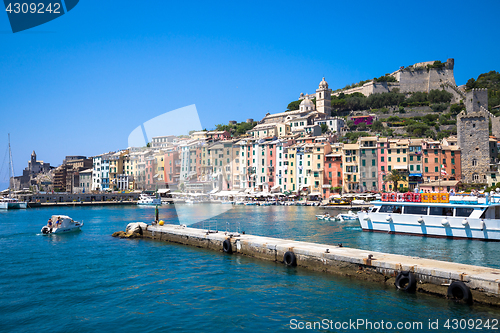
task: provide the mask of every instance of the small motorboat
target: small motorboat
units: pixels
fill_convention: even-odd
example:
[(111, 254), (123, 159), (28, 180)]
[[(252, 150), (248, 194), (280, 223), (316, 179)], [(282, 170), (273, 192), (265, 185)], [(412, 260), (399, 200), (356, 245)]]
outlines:
[(316, 215), (316, 219), (319, 220), (330, 220), (335, 218), (329, 215), (331, 214), (325, 213), (327, 214), (320, 215)]
[(41, 230), (42, 234), (48, 235), (49, 234), (54, 234), (67, 233), (76, 231), (80, 231), (82, 226), (83, 226), (83, 222), (78, 222), (74, 220), (68, 216), (62, 215), (53, 215), (49, 220), (47, 224)]
[(342, 222), (347, 221), (354, 221), (358, 219), (358, 218), (357, 214), (353, 213), (350, 209), (348, 213), (341, 213), (336, 216), (336, 218)]

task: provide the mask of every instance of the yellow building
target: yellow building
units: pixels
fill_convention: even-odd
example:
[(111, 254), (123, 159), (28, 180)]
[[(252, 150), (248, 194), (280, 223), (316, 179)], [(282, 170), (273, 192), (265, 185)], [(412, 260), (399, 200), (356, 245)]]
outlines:
[(359, 181), (359, 146), (356, 142), (355, 144), (346, 144), (342, 147), (343, 163), (343, 182), (344, 192), (350, 193), (352, 192), (356, 192), (360, 190)]
[[(401, 181), (398, 182), (398, 191), (401, 191), (405, 188), (409, 188), (408, 177), (409, 176), (408, 169), (408, 154), (409, 142), (406, 138), (405, 140), (388, 140), (387, 155), (387, 164), (388, 176), (393, 170), (397, 170), (401, 175)], [(395, 190), (393, 182), (387, 182), (387, 185), (390, 192)]]

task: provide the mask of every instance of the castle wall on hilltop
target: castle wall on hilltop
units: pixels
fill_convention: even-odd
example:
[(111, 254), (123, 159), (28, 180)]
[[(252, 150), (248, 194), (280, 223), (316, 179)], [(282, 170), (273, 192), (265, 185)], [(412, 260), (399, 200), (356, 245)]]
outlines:
[(400, 92), (408, 93), (415, 92), (428, 92), (432, 90), (442, 90), (444, 82), (456, 86), (453, 70), (448, 68), (438, 69), (416, 68), (418, 69), (405, 69), (400, 71), (396, 74), (396, 78), (399, 82), (400, 88)]
[[(349, 94), (359, 92), (367, 96), (376, 93), (390, 92), (397, 88), (401, 92), (407, 93), (420, 92), (428, 92), (431, 90), (439, 90), (446, 89), (446, 84), (456, 87), (454, 76), (454, 59), (449, 59), (444, 63), (442, 68), (428, 68), (427, 65), (432, 65), (434, 61), (428, 62), (418, 63), (412, 66), (398, 70), (390, 74), (392, 76), (396, 78), (397, 82), (367, 82), (362, 87), (358, 87), (333, 93), (331, 94), (337, 97), (340, 93)], [(457, 103), (460, 98), (459, 94), (451, 89), (448, 90), (453, 93)]]

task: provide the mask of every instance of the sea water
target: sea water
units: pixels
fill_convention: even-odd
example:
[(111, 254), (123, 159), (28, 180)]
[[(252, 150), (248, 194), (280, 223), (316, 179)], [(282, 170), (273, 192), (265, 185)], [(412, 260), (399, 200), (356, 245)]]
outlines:
[[(426, 332), (467, 331), (471, 324), (488, 323), (490, 330), (483, 326), (481, 331), (498, 331), (499, 310), (478, 305), (468, 306), (425, 294), (409, 294), (398, 291), (392, 286), (346, 278), (285, 266), (281, 264), (158, 241), (112, 238), (111, 233), (124, 229), (128, 223), (136, 221), (148, 222), (154, 219), (154, 207), (117, 206), (113, 207), (64, 207), (0, 211), (0, 332), (157, 332), (292, 331), (310, 327), (324, 331), (347, 332), (363, 331)], [(500, 243), (460, 240), (452, 240), (362, 232), (357, 222), (342, 223), (314, 219), (320, 209), (314, 207), (250, 206), (235, 206), (223, 214), (209, 217), (209, 222), (220, 230), (241, 231), (251, 234), (345, 246), (499, 268)], [(52, 214), (67, 215), (84, 223), (83, 231), (64, 235), (41, 235), (40, 230)], [(213, 205), (176, 205), (184, 213), (213, 215)], [(159, 215), (168, 223), (178, 223), (174, 206), (162, 206)], [(203, 228), (203, 222), (192, 225)]]

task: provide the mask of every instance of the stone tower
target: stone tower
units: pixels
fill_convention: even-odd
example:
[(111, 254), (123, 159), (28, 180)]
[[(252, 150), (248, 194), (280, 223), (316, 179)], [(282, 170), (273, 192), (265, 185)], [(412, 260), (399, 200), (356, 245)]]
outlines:
[(461, 150), (462, 181), (466, 183), (486, 183), (486, 176), (489, 170), (490, 159), (489, 148), (489, 119), (490, 115), (487, 109), (488, 98), (487, 97), (487, 89), (474, 89), (466, 93), (466, 111), (462, 111), (457, 117), (457, 128), (458, 144)]
[(329, 116), (331, 115), (331, 92), (328, 87), (328, 83), (326, 82), (324, 76), (321, 82), (320, 81), (319, 87), (316, 91), (316, 109), (318, 112), (325, 113)]
[(32, 171), (36, 164), (36, 154), (34, 150), (33, 151), (31, 155), (30, 166), (30, 171)]

